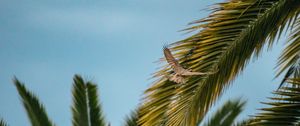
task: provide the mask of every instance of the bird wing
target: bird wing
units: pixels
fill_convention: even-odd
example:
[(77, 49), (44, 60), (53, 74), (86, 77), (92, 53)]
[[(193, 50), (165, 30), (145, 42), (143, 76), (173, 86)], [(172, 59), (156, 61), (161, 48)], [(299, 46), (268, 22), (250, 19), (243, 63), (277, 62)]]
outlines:
[(166, 59), (169, 64), (173, 69), (175, 73), (182, 73), (180, 72), (185, 70), (178, 62), (173, 56), (171, 53), (171, 51), (166, 47), (164, 47), (164, 55)]

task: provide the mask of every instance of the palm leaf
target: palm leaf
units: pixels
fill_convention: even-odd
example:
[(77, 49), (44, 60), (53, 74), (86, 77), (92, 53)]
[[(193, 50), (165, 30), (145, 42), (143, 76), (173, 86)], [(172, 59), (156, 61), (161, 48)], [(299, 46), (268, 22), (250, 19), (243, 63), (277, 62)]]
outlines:
[(243, 102), (240, 100), (237, 100), (233, 101), (228, 101), (215, 113), (213, 117), (210, 118), (208, 122), (205, 123), (201, 126), (232, 126), (232, 125), (237, 117), (242, 111), (245, 104), (245, 102)]
[(125, 126), (138, 126), (138, 122), (137, 124), (138, 118), (138, 111), (136, 110), (134, 111), (132, 111), (130, 115), (126, 117), (125, 122)]
[[(154, 84), (151, 88), (147, 89), (146, 94), (147, 92), (149, 96), (154, 97), (150, 100), (146, 100), (148, 99), (147, 97), (144, 101), (144, 105), (141, 106), (141, 111), (140, 109), (139, 113), (141, 116), (139, 119), (139, 124), (143, 126), (144, 125), (146, 126), (151, 124), (151, 122), (153, 126), (164, 124), (166, 120), (163, 118), (167, 118), (166, 117), (164, 112), (168, 109), (169, 109), (169, 105), (172, 101), (173, 99), (171, 98), (175, 95), (176, 91), (176, 85), (172, 82), (168, 80), (164, 79), (160, 79), (155, 85)], [(159, 90), (156, 89), (159, 88)], [(155, 100), (154, 98), (155, 96)]]
[(271, 106), (268, 108), (259, 109), (263, 111), (262, 112), (258, 114), (253, 118), (253, 122), (252, 122), (248, 125), (255, 126), (293, 126), (299, 123), (300, 121), (300, 110), (299, 112), (300, 104), (300, 99), (299, 101), (300, 95), (300, 78), (296, 79), (289, 80), (290, 83), (287, 86), (279, 88), (280, 89), (274, 92), (272, 92), (278, 96), (270, 98), (273, 102), (268, 102), (266, 103), (264, 102), (262, 103)]
[(250, 119), (246, 120), (240, 121), (233, 125), (234, 126), (245, 126), (249, 125), (252, 121), (253, 120)]
[(73, 104), (72, 108), (73, 118), (73, 126), (89, 126), (88, 108), (88, 101), (86, 89), (86, 86), (83, 80), (80, 76), (76, 75), (75, 76), (73, 80), (74, 81), (73, 88)]
[(217, 67), (220, 68), (219, 73), (212, 75), (190, 77), (184, 85), (180, 85), (170, 82), (164, 77), (170, 74), (170, 68), (166, 67), (157, 73), (155, 77), (159, 78), (145, 93), (144, 104), (142, 107), (139, 123), (145, 126), (166, 123), (166, 125), (179, 126), (183, 125), (194, 126), (202, 119), (212, 105), (235, 78), (244, 68), (247, 64), (252, 56), (258, 56), (263, 46), (268, 42), (270, 47), (277, 36), (280, 36), (286, 24), (298, 14), (300, 2), (299, 0), (234, 0), (217, 4), (212, 13), (207, 18), (194, 22), (195, 26), (188, 29), (191, 30), (200, 30), (198, 33), (184, 40), (172, 44), (172, 50), (176, 52), (175, 56), (182, 65), (195, 71), (202, 72), (211, 71)]
[(106, 125), (105, 121), (101, 106), (98, 100), (97, 90), (97, 86), (94, 84), (90, 82), (87, 83), (87, 88), (89, 104), (89, 111), (90, 123), (91, 125), (89, 126), (106, 126), (105, 123)]
[(300, 19), (299, 17), (294, 19), (296, 20), (294, 21), (293, 22), (291, 34), (289, 37), (288, 45), (287, 46), (283, 51), (283, 52), (280, 57), (279, 60), (277, 67), (278, 67), (278, 72), (277, 77), (281, 74), (286, 70), (287, 70), (286, 75), (285, 73), (284, 78), (281, 83), (279, 87), (281, 87), (287, 79), (288, 78), (296, 78), (300, 77)]
[(73, 90), (73, 104), (72, 108), (73, 118), (73, 126), (104, 126), (106, 125), (102, 111), (101, 106), (98, 100), (97, 89), (96, 85), (91, 82), (89, 82), (85, 83), (83, 79), (79, 75), (75, 75), (73, 81), (74, 79)]
[(2, 119), (0, 119), (0, 126), (8, 126), (6, 122)]
[(14, 83), (17, 88), (18, 92), (21, 97), (23, 104), (26, 110), (28, 116), (31, 122), (32, 126), (54, 126), (54, 124), (48, 117), (45, 109), (43, 105), (41, 104), (36, 96), (25, 88), (24, 84), (23, 84), (15, 78), (14, 81)]

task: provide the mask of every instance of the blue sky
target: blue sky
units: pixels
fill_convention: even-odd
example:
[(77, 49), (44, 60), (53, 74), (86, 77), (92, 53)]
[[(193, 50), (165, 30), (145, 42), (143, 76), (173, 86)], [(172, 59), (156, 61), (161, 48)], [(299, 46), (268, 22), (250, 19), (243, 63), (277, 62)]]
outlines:
[[(159, 66), (155, 62), (162, 56), (162, 45), (183, 39), (188, 36), (178, 31), (187, 27), (187, 23), (206, 16), (209, 12), (201, 10), (218, 1), (214, 0), (210, 1), (194, 0), (185, 1), (179, 0), (152, 0), (148, 1), (134, 0), (90, 0), (86, 1), (74, 0), (46, 0), (42, 1), (0, 0), (0, 106), (0, 117), (4, 118), (11, 126), (30, 126), (15, 88), (12, 83), (13, 76), (19, 78), (32, 91), (38, 96), (45, 106), (49, 115), (57, 125), (66, 126), (71, 124), (71, 114), (70, 107), (72, 102), (71, 95), (72, 78), (74, 74), (80, 74), (87, 80), (91, 80), (99, 85), (101, 100), (107, 120), (111, 122), (113, 126), (121, 126), (126, 115), (137, 106), (143, 91), (150, 85), (153, 80), (149, 79)], [(263, 106), (258, 102), (265, 100), (267, 96), (271, 96), (270, 92), (278, 87), (278, 80), (273, 80), (275, 71), (276, 60), (283, 44), (279, 43), (271, 52), (265, 53), (256, 62), (251, 62), (246, 69), (226, 92), (216, 106), (228, 99), (241, 97), (248, 100), (246, 108), (241, 117), (243, 118), (256, 113), (256, 109)]]

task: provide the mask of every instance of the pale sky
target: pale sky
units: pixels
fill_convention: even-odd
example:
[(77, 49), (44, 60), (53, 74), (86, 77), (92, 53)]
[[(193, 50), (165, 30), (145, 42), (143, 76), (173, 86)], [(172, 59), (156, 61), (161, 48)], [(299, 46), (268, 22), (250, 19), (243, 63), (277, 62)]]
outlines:
[[(192, 0), (152, 0), (148, 1), (134, 0), (90, 0), (86, 1), (76, 0), (45, 0), (41, 1), (27, 0), (0, 0), (0, 117), (4, 118), (11, 126), (30, 126), (29, 122), (16, 90), (12, 82), (13, 75), (23, 82), (27, 88), (34, 92), (45, 106), (50, 118), (59, 126), (71, 126), (71, 111), (70, 107), (72, 103), (71, 94), (72, 78), (74, 74), (80, 74), (87, 80), (97, 83), (100, 91), (100, 98), (106, 118), (114, 126), (121, 126), (126, 115), (137, 106), (144, 90), (151, 85), (151, 74), (155, 72), (160, 65), (153, 63), (163, 56), (162, 51), (162, 46), (190, 36), (177, 31), (186, 28), (188, 23), (206, 16), (209, 12), (202, 10), (218, 1)], [(280, 79), (273, 80), (275, 74), (276, 59), (279, 55), (282, 44), (281, 40), (278, 45), (274, 47), (272, 51), (265, 53), (256, 62), (251, 62), (242, 74), (225, 93), (217, 105), (229, 99), (241, 97), (248, 100), (246, 107), (240, 118), (257, 113), (256, 109), (262, 107), (259, 101), (265, 101), (266, 97), (273, 96), (269, 93), (278, 87)]]

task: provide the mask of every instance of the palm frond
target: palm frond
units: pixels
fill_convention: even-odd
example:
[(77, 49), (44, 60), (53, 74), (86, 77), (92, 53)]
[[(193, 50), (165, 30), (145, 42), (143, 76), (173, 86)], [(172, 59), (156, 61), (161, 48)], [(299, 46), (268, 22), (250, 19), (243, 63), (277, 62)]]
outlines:
[(0, 119), (0, 126), (8, 126), (8, 124), (2, 119)]
[(87, 89), (89, 104), (89, 113), (90, 123), (91, 125), (89, 126), (106, 126), (106, 124), (103, 112), (102, 111), (101, 105), (98, 100), (97, 90), (97, 86), (94, 84), (90, 82), (87, 82)]
[(242, 111), (244, 106), (246, 102), (239, 100), (235, 100), (233, 101), (228, 101), (213, 115), (214, 116), (210, 118), (208, 122), (205, 123), (201, 126), (232, 126), (234, 123), (234, 121)]
[(267, 108), (260, 109), (262, 112), (258, 114), (253, 118), (253, 122), (252, 122), (248, 125), (253, 126), (293, 126), (299, 123), (300, 121), (300, 110), (299, 112), (300, 104), (300, 99), (299, 101), (300, 95), (300, 78), (296, 79), (288, 80), (289, 84), (288, 85), (280, 88), (276, 91), (273, 93), (279, 96), (269, 98), (273, 101), (271, 102), (266, 102), (268, 103), (263, 102), (263, 104), (270, 105), (270, 106), (271, 107)]
[(75, 75), (73, 81), (74, 79), (73, 90), (73, 104), (72, 108), (73, 118), (73, 125), (76, 126), (106, 126), (106, 124), (102, 110), (101, 105), (98, 100), (97, 90), (97, 86), (91, 82), (84, 82), (84, 81), (81, 76), (77, 75)]
[(22, 102), (26, 110), (28, 116), (31, 122), (32, 126), (54, 126), (54, 124), (48, 117), (46, 111), (44, 107), (40, 102), (36, 96), (31, 92), (26, 89), (24, 85), (20, 81), (15, 78), (14, 81), (14, 83), (22, 100)]
[(268, 42), (270, 47), (277, 36), (280, 36), (286, 24), (297, 15), (299, 8), (300, 0), (233, 0), (231, 1), (217, 4), (213, 11), (208, 17), (198, 21), (193, 22), (195, 26), (188, 29), (190, 30), (200, 30), (198, 33), (186, 39), (173, 44), (171, 50), (176, 52), (174, 56), (178, 59), (180, 64), (194, 71), (200, 72), (213, 71), (217, 66), (220, 70), (217, 74), (201, 76), (190, 77), (185, 84), (179, 85), (168, 81), (165, 77), (169, 75), (170, 67), (166, 67), (162, 70), (157, 72), (155, 77), (159, 78), (145, 93), (144, 103), (141, 112), (141, 116), (138, 123), (145, 126), (152, 125), (158, 125), (164, 123), (167, 125), (178, 126), (186, 125), (191, 126), (195, 126), (204, 116), (212, 105), (235, 78), (244, 68), (247, 64), (252, 56), (258, 56), (263, 46)]
[(155, 126), (163, 124), (165, 124), (166, 118), (166, 114), (164, 113), (168, 108), (169, 110), (169, 103), (170, 105), (173, 99), (172, 98), (176, 93), (176, 86), (178, 89), (178, 86), (171, 81), (170, 81), (166, 79), (161, 79), (154, 85), (145, 92), (149, 92), (148, 96), (155, 97), (155, 100), (154, 98), (150, 100), (149, 98), (144, 99), (143, 104), (142, 106), (141, 104), (141, 109), (139, 112), (140, 116), (139, 121), (138, 120), (139, 125), (144, 126), (151, 125)]
[(78, 75), (75, 75), (74, 79), (72, 80), (74, 81), (73, 88), (73, 104), (72, 108), (73, 118), (73, 126), (89, 126), (88, 105), (88, 99), (87, 95), (86, 86), (83, 79)]
[(137, 124), (138, 118), (138, 110), (134, 110), (136, 111), (132, 111), (129, 116), (126, 117), (125, 122), (125, 126), (138, 126), (138, 122)]
[(280, 87), (286, 82), (287, 78), (295, 78), (300, 77), (300, 17), (297, 17), (293, 23), (294, 24), (292, 28), (291, 34), (289, 37), (288, 45), (283, 51), (283, 52), (279, 58), (278, 65), (277, 64), (278, 70), (278, 72), (276, 76), (277, 77), (282, 74), (286, 69), (287, 71), (283, 79), (279, 87)]
[(245, 126), (249, 125), (252, 121), (253, 120), (250, 119), (246, 120), (240, 121), (233, 125), (234, 126)]

